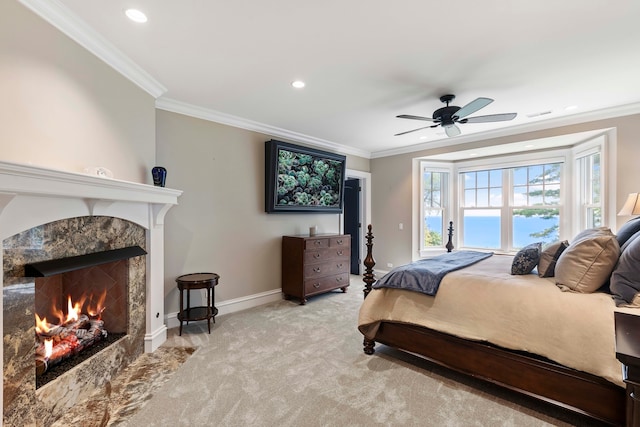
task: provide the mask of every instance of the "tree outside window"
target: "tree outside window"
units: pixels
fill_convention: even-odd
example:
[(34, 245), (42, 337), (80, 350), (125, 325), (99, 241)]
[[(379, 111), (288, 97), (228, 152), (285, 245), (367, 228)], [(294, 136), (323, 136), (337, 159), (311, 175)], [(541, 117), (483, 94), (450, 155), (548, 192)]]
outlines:
[[(513, 205), (522, 208), (513, 209), (513, 247), (518, 248), (537, 241), (547, 243), (556, 242), (559, 238), (559, 214), (561, 171), (561, 163), (553, 163), (516, 168), (512, 169), (513, 177)], [(524, 236), (526, 231), (529, 236)]]
[(443, 243), (444, 227), (444, 214), (447, 196), (447, 187), (448, 173), (430, 170), (427, 168), (423, 168), (422, 179), (422, 198), (424, 216), (422, 224), (422, 248), (442, 247)]

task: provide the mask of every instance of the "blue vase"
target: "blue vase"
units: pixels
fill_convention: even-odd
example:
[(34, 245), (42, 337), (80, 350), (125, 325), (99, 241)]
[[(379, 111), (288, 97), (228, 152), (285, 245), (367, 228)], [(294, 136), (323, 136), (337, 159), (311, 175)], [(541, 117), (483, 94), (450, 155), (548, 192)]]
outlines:
[(153, 182), (155, 186), (164, 187), (165, 187), (166, 178), (167, 172), (165, 168), (163, 167), (157, 166), (152, 168), (152, 172)]

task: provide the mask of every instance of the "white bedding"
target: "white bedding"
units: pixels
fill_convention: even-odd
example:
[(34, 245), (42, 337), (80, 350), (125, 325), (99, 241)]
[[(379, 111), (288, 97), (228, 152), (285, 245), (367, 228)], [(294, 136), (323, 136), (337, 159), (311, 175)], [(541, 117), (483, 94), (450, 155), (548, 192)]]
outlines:
[(597, 375), (623, 387), (621, 367), (615, 356), (614, 310), (640, 315), (640, 310), (631, 308), (617, 308), (610, 294), (599, 293), (583, 294), (561, 291), (555, 284), (553, 278), (540, 278), (535, 274), (516, 276), (510, 274), (512, 256), (495, 255), (483, 261), (446, 275), (436, 296), (432, 297), (417, 292), (387, 288), (372, 290), (364, 301), (359, 314), (358, 328), (368, 339), (373, 339), (380, 321), (389, 321), (419, 325), (467, 339), (486, 341), (505, 348), (525, 351), (546, 357), (565, 366)]

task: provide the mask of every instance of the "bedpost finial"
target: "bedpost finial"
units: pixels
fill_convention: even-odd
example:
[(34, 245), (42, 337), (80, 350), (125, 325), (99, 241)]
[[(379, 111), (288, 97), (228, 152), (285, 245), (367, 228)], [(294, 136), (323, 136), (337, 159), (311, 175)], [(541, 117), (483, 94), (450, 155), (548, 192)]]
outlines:
[(366, 235), (366, 241), (367, 253), (363, 263), (365, 267), (365, 272), (363, 276), (363, 282), (365, 283), (364, 294), (365, 299), (372, 289), (372, 285), (375, 281), (375, 277), (373, 267), (375, 266), (375, 262), (372, 253), (373, 241), (374, 237), (372, 231), (372, 226), (370, 223), (368, 226), (368, 232)]

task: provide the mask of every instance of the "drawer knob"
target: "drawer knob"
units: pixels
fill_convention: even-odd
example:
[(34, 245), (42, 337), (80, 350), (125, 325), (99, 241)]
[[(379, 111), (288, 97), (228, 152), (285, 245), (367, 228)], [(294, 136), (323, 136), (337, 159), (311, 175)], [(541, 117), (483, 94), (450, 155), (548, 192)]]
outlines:
[(313, 242), (315, 243), (313, 244), (317, 245), (321, 245), (322, 242), (319, 240), (317, 240)]
[(340, 269), (344, 266), (343, 265), (342, 263), (338, 264), (337, 263), (337, 268)]
[(318, 259), (319, 257), (320, 259), (321, 255), (320, 253), (316, 253), (315, 255), (314, 253), (314, 258)]
[(340, 256), (344, 255), (343, 254), (343, 252), (344, 251), (341, 250), (337, 251), (337, 255)]
[(338, 282), (342, 282), (343, 279), (342, 276), (338, 276), (337, 278), (336, 276), (336, 281)]
[(321, 269), (320, 267), (316, 267), (312, 270), (316, 273), (318, 273), (322, 270)]
[(317, 289), (318, 287), (319, 289), (320, 285), (319, 283), (315, 283), (314, 282), (313, 287)]
[(342, 239), (338, 239), (336, 242), (337, 242), (337, 244), (341, 245), (343, 244), (343, 240)]

